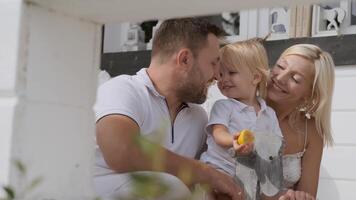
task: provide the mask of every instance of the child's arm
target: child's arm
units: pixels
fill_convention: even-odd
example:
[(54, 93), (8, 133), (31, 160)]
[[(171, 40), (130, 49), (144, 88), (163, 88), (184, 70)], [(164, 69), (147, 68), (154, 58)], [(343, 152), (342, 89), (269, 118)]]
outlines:
[(216, 124), (212, 125), (212, 134), (214, 139), (217, 144), (224, 148), (229, 148), (233, 146), (233, 136), (228, 133), (227, 127), (221, 124)]
[(226, 127), (226, 126), (219, 124), (215, 124), (213, 125), (212, 126), (212, 134), (216, 143), (222, 147), (224, 148), (228, 148), (232, 147), (236, 150), (236, 155), (245, 156), (249, 155), (253, 150), (253, 143), (249, 143), (240, 145), (237, 143), (237, 139), (239, 135), (239, 133), (234, 134), (236, 135), (231, 135), (228, 131)]
[(238, 132), (233, 134), (229, 133), (228, 126), (230, 120), (230, 113), (232, 109), (229, 105), (227, 100), (218, 100), (214, 105), (211, 111), (208, 126), (208, 130), (213, 137), (215, 142), (221, 147), (227, 149), (232, 148), (232, 152), (235, 151), (232, 155), (248, 155), (253, 149), (250, 144), (239, 145), (235, 146), (236, 141), (239, 134)]

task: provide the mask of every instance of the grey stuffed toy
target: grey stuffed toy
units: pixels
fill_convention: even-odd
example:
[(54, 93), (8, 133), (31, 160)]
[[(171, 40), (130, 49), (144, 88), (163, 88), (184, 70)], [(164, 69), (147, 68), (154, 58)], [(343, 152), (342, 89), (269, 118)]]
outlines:
[(236, 173), (234, 179), (244, 188), (245, 192), (246, 200), (259, 200), (262, 194), (270, 197), (275, 195), (279, 193), (283, 188), (283, 175), (282, 160), (283, 138), (273, 133), (263, 132), (255, 132), (255, 140), (254, 144), (255, 150), (248, 156), (236, 156), (237, 165), (236, 168)]

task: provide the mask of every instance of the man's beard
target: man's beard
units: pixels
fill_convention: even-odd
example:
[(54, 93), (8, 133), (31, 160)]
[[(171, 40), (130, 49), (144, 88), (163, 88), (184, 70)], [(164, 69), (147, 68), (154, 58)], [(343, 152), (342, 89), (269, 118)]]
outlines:
[(204, 80), (203, 75), (201, 71), (197, 65), (194, 65), (185, 80), (181, 80), (180, 85), (177, 90), (177, 95), (180, 100), (184, 102), (187, 102), (201, 104), (205, 102), (207, 98), (207, 84)]

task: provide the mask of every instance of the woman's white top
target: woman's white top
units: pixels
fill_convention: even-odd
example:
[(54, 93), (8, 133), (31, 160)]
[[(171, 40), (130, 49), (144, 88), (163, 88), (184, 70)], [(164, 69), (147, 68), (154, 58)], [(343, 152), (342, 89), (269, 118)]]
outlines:
[(298, 182), (301, 177), (302, 168), (301, 165), (301, 161), (304, 154), (306, 150), (307, 136), (308, 135), (307, 130), (307, 119), (306, 121), (305, 131), (304, 146), (303, 151), (293, 154), (289, 154), (283, 155), (283, 170), (284, 182), (284, 186), (288, 188), (293, 188), (296, 183)]

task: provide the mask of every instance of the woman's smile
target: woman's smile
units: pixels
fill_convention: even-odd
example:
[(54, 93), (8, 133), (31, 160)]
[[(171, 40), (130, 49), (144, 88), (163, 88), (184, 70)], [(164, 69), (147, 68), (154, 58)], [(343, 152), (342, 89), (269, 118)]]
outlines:
[(277, 80), (276, 82), (273, 78), (272, 80), (272, 84), (273, 88), (277, 90), (278, 92), (287, 93), (288, 93), (286, 89), (285, 89), (277, 83)]

